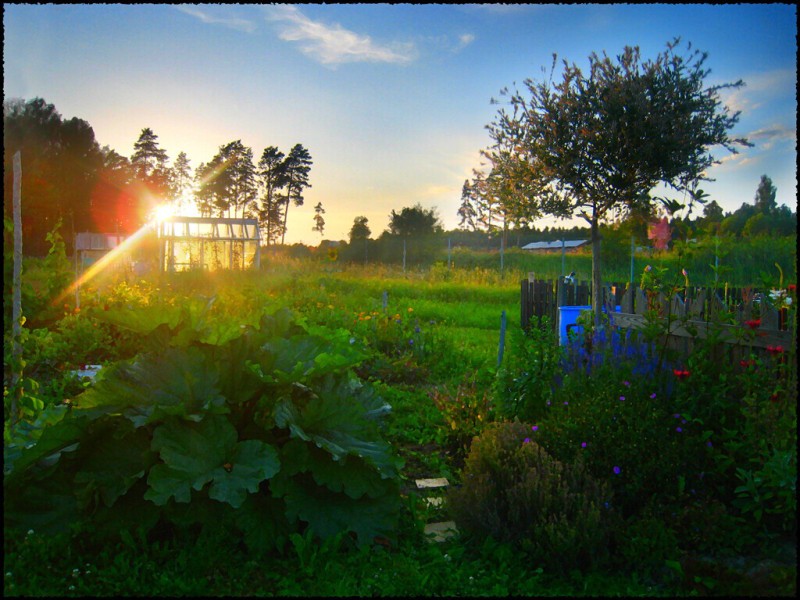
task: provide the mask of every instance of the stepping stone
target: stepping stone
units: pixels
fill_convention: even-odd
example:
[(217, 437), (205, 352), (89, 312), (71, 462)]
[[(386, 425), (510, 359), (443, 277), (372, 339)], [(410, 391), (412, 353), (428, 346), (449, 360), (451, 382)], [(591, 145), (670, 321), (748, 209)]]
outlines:
[(97, 373), (102, 367), (102, 365), (85, 365), (85, 369), (74, 370), (70, 373), (77, 375), (80, 379), (85, 377), (93, 380), (97, 374)]
[(416, 480), (417, 487), (421, 489), (430, 488), (446, 487), (450, 484), (446, 478), (433, 478), (431, 479), (420, 479)]
[(431, 542), (443, 542), (452, 537), (457, 535), (458, 531), (454, 521), (448, 521), (444, 522), (434, 523), (425, 525), (424, 532)]

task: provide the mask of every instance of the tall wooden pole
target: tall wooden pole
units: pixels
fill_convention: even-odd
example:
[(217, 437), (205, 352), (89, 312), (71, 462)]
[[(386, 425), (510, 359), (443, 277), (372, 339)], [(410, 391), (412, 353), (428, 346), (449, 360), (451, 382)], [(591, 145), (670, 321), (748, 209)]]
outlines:
[(21, 154), (18, 150), (13, 157), (13, 210), (14, 230), (13, 243), (14, 241), (13, 261), (12, 324), (13, 344), (12, 351), (13, 363), (11, 384), (14, 391), (12, 398), (10, 419), (12, 425), (17, 421), (18, 401), (21, 396), (21, 387), (18, 385), (22, 377), (22, 368), (21, 364), (22, 348), (20, 341), (22, 324), (21, 295), (22, 241), (21, 212)]

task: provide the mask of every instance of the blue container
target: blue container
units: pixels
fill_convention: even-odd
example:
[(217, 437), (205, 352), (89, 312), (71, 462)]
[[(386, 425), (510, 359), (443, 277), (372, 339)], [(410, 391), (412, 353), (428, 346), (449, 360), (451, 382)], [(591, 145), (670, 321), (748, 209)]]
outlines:
[[(580, 306), (562, 306), (558, 308), (559, 314), (559, 341), (560, 345), (566, 345), (568, 339), (567, 332), (567, 327), (575, 324), (582, 311), (592, 310), (590, 305), (582, 305)], [(578, 333), (582, 332), (582, 326), (570, 327), (570, 331)], [(620, 313), (621, 306), (617, 305), (614, 310)]]

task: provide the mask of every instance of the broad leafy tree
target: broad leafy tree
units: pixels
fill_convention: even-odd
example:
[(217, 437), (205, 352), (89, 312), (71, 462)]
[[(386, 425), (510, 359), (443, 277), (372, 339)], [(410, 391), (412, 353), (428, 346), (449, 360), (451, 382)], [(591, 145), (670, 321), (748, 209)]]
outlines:
[[(521, 187), (535, 192), (526, 200), (530, 211), (566, 218), (580, 216), (590, 225), (593, 257), (592, 280), (594, 291), (601, 289), (600, 246), (600, 223), (639, 205), (653, 204), (652, 191), (660, 182), (681, 193), (700, 180), (707, 180), (707, 170), (718, 161), (709, 150), (716, 145), (735, 154), (739, 145), (750, 145), (747, 140), (730, 138), (728, 134), (740, 117), (721, 104), (720, 90), (740, 88), (743, 82), (707, 86), (706, 52), (692, 51), (690, 43), (686, 55), (678, 53), (679, 39), (675, 39), (653, 60), (642, 61), (638, 47), (627, 47), (614, 59), (592, 53), (587, 74), (576, 65), (564, 62), (561, 80), (553, 82), (556, 58), (550, 76), (542, 81), (525, 80), (525, 92), (503, 90), (512, 110), (501, 108), (494, 122), (488, 127), (494, 140), (515, 151), (507, 159), (518, 163), (509, 173), (522, 178)], [(595, 292), (592, 300), (596, 320), (600, 320), (601, 294)]]
[(766, 175), (762, 175), (755, 196), (755, 205), (759, 212), (765, 214), (769, 214), (773, 212), (777, 209), (777, 204), (776, 199), (777, 189), (773, 184), (771, 179)]
[(297, 206), (302, 206), (304, 201), (303, 193), (306, 188), (312, 187), (309, 181), (309, 174), (312, 163), (310, 152), (300, 144), (296, 144), (290, 151), (285, 161), (286, 189), (286, 194), (284, 203), (283, 228), (281, 243), (284, 243), (289, 207), (292, 202)]
[(59, 222), (66, 228), (61, 233), (71, 253), (74, 233), (92, 229), (91, 195), (103, 166), (103, 157), (91, 127), (87, 122), (77, 118), (64, 120), (53, 105), (40, 98), (27, 101), (16, 99), (5, 100), (3, 105), (4, 141), (4, 214), (11, 219), (13, 180), (12, 158), (20, 150), (22, 162), (22, 229), (25, 253), (29, 255), (44, 255), (49, 245), (45, 237)]
[(418, 203), (412, 207), (404, 207), (399, 214), (392, 209), (390, 216), (389, 229), (389, 234), (407, 237), (419, 236), (441, 232), (442, 228), (439, 219), (434, 209), (425, 209)]
[(357, 216), (354, 220), (354, 222), (349, 233), (349, 241), (351, 245), (356, 241), (370, 239), (371, 231), (368, 225), (368, 218), (364, 216)]

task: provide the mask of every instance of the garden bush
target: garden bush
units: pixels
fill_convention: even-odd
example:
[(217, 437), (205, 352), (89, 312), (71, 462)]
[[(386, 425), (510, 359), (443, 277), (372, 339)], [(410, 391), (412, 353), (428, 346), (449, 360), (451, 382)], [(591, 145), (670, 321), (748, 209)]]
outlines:
[(466, 532), (480, 536), (490, 535), (499, 541), (511, 542), (529, 554), (532, 560), (555, 570), (585, 569), (601, 560), (607, 547), (607, 507), (612, 497), (606, 484), (591, 477), (579, 462), (565, 464), (552, 457), (533, 439), (532, 426), (516, 422), (501, 422), (488, 425), (481, 435), (474, 439), (463, 472), (461, 486), (448, 492), (447, 502), (457, 525)]

